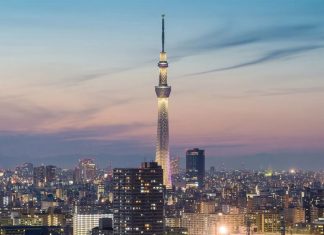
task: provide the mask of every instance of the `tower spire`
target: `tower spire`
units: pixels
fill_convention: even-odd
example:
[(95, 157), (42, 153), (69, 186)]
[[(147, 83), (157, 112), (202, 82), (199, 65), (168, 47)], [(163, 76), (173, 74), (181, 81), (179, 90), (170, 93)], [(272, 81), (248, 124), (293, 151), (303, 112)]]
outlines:
[(164, 24), (164, 20), (165, 14), (162, 14), (162, 52), (164, 52), (164, 43), (165, 39)]

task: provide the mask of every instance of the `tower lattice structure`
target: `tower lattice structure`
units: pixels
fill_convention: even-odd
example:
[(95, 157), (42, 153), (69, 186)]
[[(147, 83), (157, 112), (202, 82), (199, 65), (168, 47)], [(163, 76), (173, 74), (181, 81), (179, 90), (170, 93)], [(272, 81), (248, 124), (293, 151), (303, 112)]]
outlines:
[(169, 144), (169, 132), (168, 109), (168, 99), (171, 92), (171, 86), (168, 86), (167, 81), (167, 67), (168, 69), (167, 55), (164, 49), (165, 34), (164, 31), (164, 15), (162, 15), (162, 50), (160, 53), (160, 57), (158, 65), (159, 69), (159, 85), (155, 87), (156, 94), (158, 99), (158, 120), (157, 133), (156, 156), (156, 162), (162, 167), (163, 171), (163, 184), (168, 188), (172, 187), (170, 167)]

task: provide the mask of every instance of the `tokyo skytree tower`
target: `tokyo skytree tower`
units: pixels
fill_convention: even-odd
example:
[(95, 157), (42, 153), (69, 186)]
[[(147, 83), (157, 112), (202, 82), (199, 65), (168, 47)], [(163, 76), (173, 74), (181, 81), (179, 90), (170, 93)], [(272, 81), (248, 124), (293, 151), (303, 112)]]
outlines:
[(162, 167), (163, 171), (163, 184), (168, 188), (172, 187), (170, 167), (169, 146), (169, 134), (168, 111), (168, 98), (170, 94), (171, 90), (171, 86), (168, 86), (167, 81), (167, 67), (168, 69), (167, 55), (164, 49), (164, 15), (162, 15), (162, 50), (160, 53), (160, 59), (158, 64), (159, 70), (159, 85), (155, 87), (156, 94), (158, 99), (158, 120), (157, 133), (156, 156), (156, 162)]

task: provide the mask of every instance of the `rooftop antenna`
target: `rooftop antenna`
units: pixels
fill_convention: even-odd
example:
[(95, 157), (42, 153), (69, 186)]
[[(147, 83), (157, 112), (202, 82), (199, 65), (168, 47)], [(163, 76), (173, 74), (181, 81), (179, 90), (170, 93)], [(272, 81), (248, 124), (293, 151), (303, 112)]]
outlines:
[(164, 20), (165, 14), (162, 14), (162, 52), (164, 52), (164, 43), (165, 39), (164, 24)]

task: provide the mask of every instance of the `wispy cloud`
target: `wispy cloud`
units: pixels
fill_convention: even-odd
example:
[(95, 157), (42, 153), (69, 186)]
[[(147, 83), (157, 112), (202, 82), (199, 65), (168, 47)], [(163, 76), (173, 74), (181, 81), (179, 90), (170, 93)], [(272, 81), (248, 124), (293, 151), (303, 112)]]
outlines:
[(87, 71), (84, 72), (76, 75), (55, 81), (47, 82), (46, 85), (57, 86), (65, 86), (63, 87), (69, 86), (73, 86), (81, 84), (86, 82), (90, 82), (94, 80), (105, 79), (113, 79), (115, 75), (122, 74), (120, 73), (128, 72), (147, 65), (155, 63), (158, 60), (142, 60), (144, 61), (139, 61), (135, 62), (131, 65), (123, 67), (117, 68), (109, 68), (104, 70), (100, 69), (92, 71), (87, 72)]
[(203, 71), (184, 75), (185, 76), (193, 76), (206, 74), (210, 73), (223, 71), (236, 69), (240, 68), (254, 65), (268, 62), (284, 58), (303, 53), (317, 49), (323, 48), (323, 46), (319, 45), (316, 45), (312, 46), (304, 46), (291, 48), (281, 49), (273, 51), (266, 53), (258, 58), (245, 62), (230, 66)]
[(85, 82), (101, 78), (106, 78), (113, 75), (131, 70), (132, 69), (134, 69), (130, 67), (125, 67), (121, 68), (114, 68), (110, 69), (107, 71), (97, 71), (90, 73), (86, 73), (79, 76), (73, 77), (75, 78), (70, 79), (70, 82), (73, 83)]
[[(176, 61), (188, 56), (192, 56), (217, 50), (226, 49), (242, 46), (251, 46), (257, 44), (271, 44), (271, 48), (277, 47), (278, 48), (266, 50), (267, 46), (264, 46), (265, 50), (264, 51), (260, 51), (261, 55), (254, 59), (247, 60), (237, 64), (227, 66), (183, 75), (183, 77), (200, 75), (204, 74), (235, 69), (276, 60), (313, 50), (322, 48), (322, 46), (324, 31), (320, 24), (311, 23), (307, 24), (285, 25), (266, 25), (257, 29), (244, 30), (240, 29), (233, 31), (230, 26), (215, 30), (211, 32), (181, 44), (174, 49), (178, 53), (173, 57)], [(285, 48), (289, 43), (290, 47)]]
[(209, 33), (188, 41), (177, 46), (175, 49), (178, 53), (177, 58), (198, 54), (214, 50), (248, 45), (258, 43), (262, 43), (278, 41), (286, 41), (295, 42), (307, 40), (316, 41), (320, 40), (321, 42), (324, 33), (320, 26), (316, 24), (303, 24), (299, 25), (290, 25), (268, 26), (261, 27), (257, 29), (248, 30), (241, 32), (238, 30), (234, 33), (228, 28), (218, 29)]
[[(114, 75), (131, 70), (133, 68), (125, 67), (123, 68), (112, 68), (104, 70), (100, 70), (100, 69), (92, 71), (85, 71), (79, 74), (77, 74), (73, 76), (66, 77), (59, 79), (47, 81), (42, 85), (57, 87), (69, 87), (73, 86), (87, 82), (99, 79), (109, 79), (113, 78)], [(39, 83), (36, 84), (39, 85)]]
[(280, 88), (264, 90), (249, 90), (240, 95), (222, 95), (218, 97), (229, 99), (237, 99), (253, 97), (258, 96), (281, 96), (299, 94), (307, 94), (320, 93), (324, 93), (324, 87), (303, 87), (299, 88)]
[(247, 92), (254, 95), (263, 96), (279, 96), (295, 94), (299, 94), (318, 93), (324, 93), (324, 87), (306, 87), (304, 88), (298, 88), (280, 89), (276, 89), (265, 91), (249, 91)]
[[(228, 25), (191, 40), (189, 40), (176, 46), (175, 48), (171, 49), (175, 54), (169, 58), (172, 63), (180, 60), (184, 57), (191, 56), (215, 50), (223, 49), (241, 46), (250, 45), (257, 43), (262, 43), (287, 40), (292, 41), (302, 41), (306, 39), (322, 40), (323, 34), (319, 25), (315, 24), (303, 24), (299, 25), (264, 26), (264, 28), (247, 30), (242, 32), (234, 32)], [(155, 60), (149, 60), (147, 61), (139, 61), (135, 64), (127, 65), (125, 67), (115, 68), (111, 68), (104, 70), (96, 70), (82, 73), (73, 77), (66, 78), (53, 82), (48, 85), (63, 86), (72, 86), (99, 79), (108, 79), (113, 77), (114, 75), (132, 70), (144, 66), (148, 64), (152, 64)], [(281, 51), (274, 51), (272, 55), (266, 55), (263, 57), (270, 56), (276, 56), (275, 53), (281, 53)], [(239, 67), (253, 65), (253, 61), (245, 63), (247, 64)], [(224, 68), (224, 70), (237, 68), (234, 66), (229, 66), (228, 68)], [(260, 63), (262, 62), (262, 58), (260, 58)], [(255, 64), (258, 63), (256, 60)]]
[(96, 118), (102, 110), (108, 111), (112, 108), (129, 104), (129, 103), (134, 101), (134, 99), (128, 98), (121, 98), (113, 97), (105, 103), (99, 103), (78, 108), (71, 109), (54, 107), (43, 104), (32, 102), (17, 96), (12, 97), (8, 95), (7, 99), (0, 99), (0, 110), (6, 110), (6, 112), (0, 113), (0, 131), (9, 129), (16, 130), (41, 131), (45, 132), (57, 129), (66, 128), (73, 126), (86, 126), (88, 121)]

